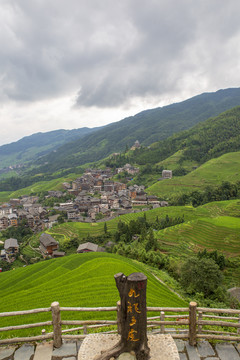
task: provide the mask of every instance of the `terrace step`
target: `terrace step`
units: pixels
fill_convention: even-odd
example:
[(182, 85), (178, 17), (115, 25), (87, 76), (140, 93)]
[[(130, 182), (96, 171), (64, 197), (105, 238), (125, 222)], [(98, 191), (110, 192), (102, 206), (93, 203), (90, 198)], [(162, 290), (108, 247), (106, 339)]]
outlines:
[(57, 349), (54, 349), (52, 353), (52, 360), (61, 360), (66, 357), (67, 358), (71, 357), (74, 359), (76, 359), (77, 355), (77, 342), (65, 342), (67, 343), (63, 343), (61, 347)]
[(51, 360), (52, 358), (53, 346), (53, 342), (49, 342), (51, 343), (42, 343), (37, 345), (36, 348), (33, 360)]
[(199, 342), (197, 346), (198, 352), (200, 356), (201, 357), (205, 358), (206, 357), (210, 357), (215, 356), (215, 353), (212, 347), (208, 341), (202, 341), (200, 342)]
[[(41, 343), (36, 346), (28, 344), (21, 345), (20, 347), (15, 346), (4, 347), (0, 347), (0, 360), (76, 360), (78, 351), (81, 345), (81, 341), (69, 341), (64, 343), (59, 349), (53, 349), (53, 342), (47, 342)], [(180, 358), (180, 360), (240, 360), (240, 343), (219, 343), (214, 346), (207, 341), (198, 341), (197, 346), (190, 346), (187, 341), (176, 339), (175, 342), (177, 346)]]
[(189, 360), (200, 360), (200, 356), (198, 352), (197, 347), (191, 346), (187, 341), (186, 345), (186, 349)]
[(34, 345), (29, 344), (25, 344), (23, 345), (15, 351), (14, 356), (14, 360), (33, 360), (34, 353), (34, 349), (35, 349)]
[(6, 360), (13, 359), (13, 355), (16, 349), (16, 347), (10, 347), (8, 348), (4, 348), (0, 349), (0, 360)]
[(238, 352), (235, 347), (231, 344), (217, 344), (216, 347), (216, 351), (220, 359), (221, 360), (230, 360), (228, 359), (235, 360), (240, 360), (240, 356)]
[(177, 346), (180, 358), (180, 360), (240, 360), (240, 344), (236, 343), (219, 343), (214, 346), (207, 341), (198, 341), (197, 346), (190, 346), (187, 341), (179, 341), (178, 338), (175, 342)]

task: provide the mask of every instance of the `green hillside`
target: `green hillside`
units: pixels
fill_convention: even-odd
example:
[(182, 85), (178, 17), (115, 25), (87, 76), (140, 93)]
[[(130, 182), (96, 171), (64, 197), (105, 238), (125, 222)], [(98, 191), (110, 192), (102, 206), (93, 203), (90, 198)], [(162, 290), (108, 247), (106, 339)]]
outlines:
[[(104, 232), (104, 222), (92, 223), (73, 222), (70, 222), (55, 226), (51, 229), (47, 231), (49, 233), (58, 241), (63, 244), (71, 238), (76, 237), (80, 239), (86, 238), (88, 235), (93, 236), (101, 236)], [(157, 216), (161, 219), (166, 217), (167, 214), (170, 217), (178, 217), (184, 215), (185, 220), (188, 221), (201, 217), (210, 216), (213, 211), (210, 211), (206, 208), (198, 207), (200, 208), (195, 208), (191, 206), (173, 206), (169, 207), (158, 208), (151, 210), (143, 212), (146, 215), (147, 221), (154, 222)], [(132, 220), (136, 220), (144, 215), (141, 211), (140, 213), (133, 213), (122, 215), (107, 222), (107, 226), (108, 232), (112, 232), (116, 231), (119, 220), (128, 223)]]
[[(79, 254), (73, 255), (63, 258), (46, 261), (0, 274), (0, 289), (1, 295), (0, 312), (19, 310), (24, 310), (43, 307), (49, 307), (53, 301), (59, 301), (61, 306), (86, 307), (115, 306), (119, 299), (119, 295), (114, 280), (114, 274), (121, 272), (127, 275), (133, 272), (142, 272), (146, 274), (148, 278), (147, 293), (147, 306), (184, 306), (186, 304), (153, 276), (143, 264), (115, 255), (104, 253), (89, 253), (87, 254)], [(34, 321), (44, 321), (50, 317), (50, 314), (43, 314), (24, 316), (20, 318), (16, 317), (10, 320), (2, 317), (1, 326), (10, 325), (11, 320), (15, 324), (13, 325)], [(86, 319), (96, 318), (103, 319), (116, 318), (116, 314), (112, 313), (74, 313), (63, 313), (62, 318), (75, 319), (79, 318)], [(30, 329), (25, 331), (21, 330), (21, 337), (25, 334), (39, 334), (39, 329)]]
[(182, 255), (182, 256), (192, 254), (190, 253), (196, 252), (205, 248), (211, 251), (217, 250), (226, 255), (232, 257), (240, 257), (240, 220), (232, 217), (218, 217), (213, 219), (205, 218), (192, 221), (159, 231), (157, 234), (162, 251), (166, 252), (166, 251), (178, 257), (180, 250)]
[[(169, 160), (176, 166), (182, 167), (186, 164), (188, 170), (191, 170), (191, 166), (194, 166), (202, 164), (210, 159), (218, 157), (226, 153), (236, 151), (240, 151), (240, 108), (239, 106), (221, 114), (217, 117), (211, 118), (192, 127), (191, 129), (176, 133), (165, 140), (154, 143), (149, 148), (142, 148), (129, 153), (125, 156), (127, 161), (125, 162), (133, 163), (141, 165), (154, 164), (154, 165), (163, 163), (174, 155), (174, 159)], [(113, 158), (112, 165), (114, 165), (114, 159)], [(111, 161), (106, 161), (110, 165)]]
[[(240, 201), (238, 200), (214, 202), (199, 207), (185, 206), (175, 206), (159, 208), (143, 212), (146, 216), (147, 221), (154, 222), (157, 216), (160, 219), (167, 216), (175, 218), (183, 215), (186, 222), (205, 218), (215, 218), (219, 216), (225, 216), (240, 217)], [(104, 222), (93, 223), (70, 222), (55, 226), (46, 232), (50, 233), (58, 242), (63, 243), (74, 237), (81, 239), (88, 236), (101, 236), (104, 232)], [(139, 213), (132, 213), (115, 218), (107, 222), (107, 228), (109, 233), (116, 231), (119, 220), (128, 223), (132, 220), (136, 220), (144, 214), (141, 212)]]
[[(229, 270), (228, 283), (239, 284), (240, 274), (239, 260), (240, 260), (240, 200), (227, 200), (229, 201), (212, 202), (196, 208), (189, 206), (174, 206), (145, 211), (147, 221), (154, 222), (157, 216), (159, 220), (166, 218), (166, 214), (171, 218), (176, 218), (184, 215), (184, 223), (166, 228), (155, 232), (155, 238), (158, 239), (159, 247), (160, 252), (170, 255), (177, 259), (179, 258), (179, 254), (181, 254), (181, 261), (191, 255), (195, 254), (200, 250), (208, 249), (208, 251), (217, 251), (238, 264), (236, 270)], [(78, 223), (66, 223), (55, 227), (48, 232), (63, 245), (72, 238), (76, 237), (80, 240), (89, 236), (100, 236), (104, 234), (104, 223), (94, 223), (90, 224)], [(128, 223), (132, 220), (136, 220), (142, 213), (132, 214), (124, 215), (120, 217), (121, 221)], [(117, 218), (107, 222), (107, 228), (110, 233), (116, 231), (119, 218)]]
[(195, 190), (200, 190), (209, 185), (211, 186), (219, 185), (222, 181), (237, 182), (240, 178), (240, 152), (233, 152), (222, 155), (218, 158), (209, 160), (195, 170), (188, 174), (184, 176), (180, 177), (174, 177), (168, 180), (159, 181), (147, 189), (148, 193), (164, 198), (166, 198), (183, 193), (187, 193), (191, 192)]
[[(218, 158), (209, 161), (197, 168), (197, 169), (186, 175), (181, 177), (174, 177), (170, 180), (158, 181), (147, 189), (148, 193), (164, 198), (177, 194), (190, 192), (196, 189), (202, 189), (208, 185), (217, 185), (224, 181), (236, 181), (240, 180), (240, 152), (235, 152), (226, 154)], [(49, 181), (40, 181), (18, 190), (5, 192), (5, 191), (0, 192), (0, 202), (8, 201), (11, 198), (15, 198), (24, 195), (29, 195), (32, 193), (37, 193), (50, 190), (62, 190), (62, 183), (66, 181), (71, 181), (80, 176), (79, 174), (69, 174), (64, 177), (60, 177)], [(164, 162), (173, 168), (178, 166), (175, 161), (180, 156), (172, 156)], [(191, 162), (189, 167), (192, 167)]]
[(84, 128), (69, 130), (57, 130), (44, 133), (37, 133), (23, 138), (17, 141), (10, 144), (0, 146), (0, 170), (2, 168), (19, 164), (23, 165), (27, 162), (31, 162), (44, 155), (52, 151), (56, 151), (58, 147), (64, 144), (75, 140), (80, 139), (90, 133), (95, 131), (100, 128), (89, 129), (91, 128)]
[[(57, 152), (53, 152), (45, 157), (42, 157), (39, 162), (41, 166), (41, 172), (46, 172), (50, 169), (53, 171), (99, 160), (114, 152), (123, 151), (127, 145), (131, 147), (137, 138), (146, 147), (154, 142), (167, 138), (173, 134), (188, 129), (212, 116), (216, 116), (219, 114), (240, 104), (240, 89), (231, 89), (221, 90), (214, 93), (207, 93), (199, 95), (185, 101), (160, 108), (144, 111), (134, 116), (106, 126), (94, 133), (86, 136), (80, 141), (75, 141), (58, 148)], [(45, 161), (49, 164), (44, 165)]]
[[(203, 94), (178, 104), (170, 105), (162, 108), (145, 111), (134, 116), (106, 126), (99, 129), (95, 128), (90, 134), (83, 134), (77, 140), (56, 148), (46, 156), (38, 154), (39, 160), (31, 163), (31, 167), (17, 170), (21, 176), (9, 178), (0, 182), (0, 191), (12, 191), (24, 188), (40, 181), (49, 181), (81, 170), (78, 166), (84, 166), (97, 161), (101, 161), (101, 165), (116, 167), (122, 166), (127, 163), (141, 165), (141, 173), (136, 178), (137, 183), (152, 184), (161, 176), (161, 168), (170, 167), (179, 175), (190, 171), (195, 167), (211, 159), (231, 151), (240, 151), (240, 107), (234, 108), (224, 113), (220, 113), (240, 103), (240, 89), (228, 89), (209, 94)], [(124, 151), (133, 144), (138, 138), (143, 147), (134, 151), (128, 151), (111, 160), (108, 156), (114, 152)], [(35, 150), (31, 148), (33, 140), (31, 140), (26, 149), (20, 146), (18, 152), (19, 159), (30, 151), (34, 153)], [(18, 147), (18, 142), (9, 145), (9, 157), (16, 153)], [(0, 147), (0, 160), (4, 162), (4, 157), (7, 153), (7, 148)], [(35, 146), (41, 147), (37, 138)], [(218, 115), (215, 119), (208, 117)], [(42, 146), (46, 143), (42, 139)], [(5, 172), (1, 176), (6, 177)], [(146, 146), (152, 143), (150, 147)]]

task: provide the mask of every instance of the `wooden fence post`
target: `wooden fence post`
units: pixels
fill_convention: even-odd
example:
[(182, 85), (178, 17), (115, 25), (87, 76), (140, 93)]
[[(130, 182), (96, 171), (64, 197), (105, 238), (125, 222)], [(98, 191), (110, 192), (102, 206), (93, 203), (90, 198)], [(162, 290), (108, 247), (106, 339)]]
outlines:
[[(240, 328), (237, 329), (237, 334), (240, 335)], [(238, 321), (240, 325), (240, 314), (239, 316), (239, 320)]]
[(147, 277), (141, 273), (133, 273), (126, 277), (123, 273), (119, 273), (114, 276), (120, 296), (121, 302), (120, 320), (121, 328), (121, 338), (117, 344), (112, 348), (105, 351), (99, 356), (94, 359), (97, 360), (108, 360), (111, 358), (117, 358), (120, 354), (133, 351), (137, 359), (145, 360), (149, 359), (149, 354), (150, 350), (147, 341), (147, 318), (146, 295)]
[[(201, 321), (203, 317), (203, 312), (201, 311), (199, 311), (198, 318), (199, 321)], [(199, 334), (202, 333), (202, 325), (198, 325), (198, 332)]]
[(83, 328), (83, 334), (86, 335), (87, 335), (87, 325), (84, 325)]
[(122, 335), (121, 334), (121, 302), (120, 299), (117, 303), (117, 328), (118, 334)]
[(52, 314), (53, 330), (53, 344), (55, 348), (57, 348), (61, 347), (62, 343), (62, 339), (61, 322), (60, 311), (60, 307), (58, 302), (53, 302), (51, 305)]
[(190, 302), (189, 307), (189, 343), (191, 346), (195, 346), (196, 344), (196, 336), (197, 332), (196, 328), (197, 322), (197, 313), (196, 309), (197, 307), (197, 303), (195, 302)]
[[(164, 321), (165, 317), (165, 312), (163, 311), (161, 311), (160, 316), (160, 321)], [(162, 325), (160, 325), (160, 333), (163, 334), (165, 333), (165, 327), (162, 323)]]

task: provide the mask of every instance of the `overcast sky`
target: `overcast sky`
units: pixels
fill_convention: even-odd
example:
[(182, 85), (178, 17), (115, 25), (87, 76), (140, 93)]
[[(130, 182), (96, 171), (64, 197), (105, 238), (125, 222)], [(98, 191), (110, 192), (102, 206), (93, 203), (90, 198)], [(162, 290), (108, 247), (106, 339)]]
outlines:
[(9, 143), (30, 134), (63, 128), (67, 129), (98, 126), (122, 119), (145, 109), (161, 106), (188, 98), (201, 93), (215, 91), (222, 88), (239, 87), (240, 81), (240, 0), (221, 1), (217, 0), (52, 0), (0, 0), (0, 144)]

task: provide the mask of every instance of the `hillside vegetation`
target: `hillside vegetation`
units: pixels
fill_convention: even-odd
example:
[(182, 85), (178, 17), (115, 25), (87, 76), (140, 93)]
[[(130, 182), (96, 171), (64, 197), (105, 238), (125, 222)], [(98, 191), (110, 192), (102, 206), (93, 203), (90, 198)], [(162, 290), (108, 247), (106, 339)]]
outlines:
[(127, 162), (134, 163), (141, 165), (154, 164), (161, 164), (161, 162), (166, 161), (174, 154), (175, 160), (174, 163), (181, 167), (182, 167), (185, 161), (193, 166), (201, 164), (209, 160), (220, 156), (226, 153), (240, 150), (240, 107), (236, 107), (223, 113), (217, 117), (211, 118), (187, 130), (178, 133), (165, 140), (154, 143), (148, 148), (137, 149), (127, 155)]
[(192, 171), (186, 175), (181, 177), (174, 177), (171, 179), (167, 179), (162, 181), (158, 181), (147, 189), (147, 192), (165, 199), (178, 195), (182, 193), (187, 193), (191, 192), (195, 190), (201, 190), (208, 186), (214, 186), (219, 185), (222, 181), (236, 182), (240, 180), (240, 152), (234, 152), (225, 154), (217, 158), (212, 159), (206, 162), (195, 170)]
[[(61, 133), (53, 132), (51, 144), (51, 136), (44, 139), (42, 134), (36, 134), (21, 140), (18, 142), (0, 147), (0, 158), (4, 164), (4, 156), (15, 156), (16, 152), (19, 159), (23, 156), (27, 156), (28, 152), (34, 154), (30, 168), (13, 169), (13, 177), (9, 177), (9, 174), (1, 174), (3, 179), (0, 183), (0, 191), (12, 191), (28, 187), (40, 181), (49, 181), (75, 173), (81, 172), (80, 166), (94, 166), (93, 162), (101, 161), (101, 166), (107, 165), (114, 168), (129, 163), (142, 166), (140, 175), (136, 177), (137, 183), (152, 184), (158, 179), (161, 168), (171, 166), (176, 175), (184, 175), (195, 167), (212, 158), (217, 157), (227, 152), (240, 150), (239, 139), (240, 135), (239, 120), (240, 107), (235, 108), (224, 113), (215, 118), (206, 119), (232, 107), (240, 103), (240, 89), (228, 89), (213, 93), (200, 95), (186, 101), (161, 108), (145, 111), (134, 116), (98, 129), (89, 130), (79, 129), (79, 134), (74, 132), (78, 139), (61, 146), (57, 145)], [(143, 147), (134, 151), (127, 151), (137, 138)], [(43, 148), (46, 144), (47, 149), (53, 145), (53, 151), (49, 154), (43, 157)], [(106, 158), (111, 153), (126, 150), (122, 154), (112, 159)], [(35, 154), (36, 151), (41, 153)]]
[[(154, 222), (157, 216), (162, 219), (167, 215), (170, 217), (178, 217), (182, 215), (184, 216), (185, 221), (190, 221), (205, 217), (210, 217), (227, 216), (240, 217), (240, 201), (238, 200), (214, 202), (199, 207), (187, 206), (175, 206), (158, 208), (151, 210), (145, 211), (144, 214), (146, 217), (147, 221)], [(62, 235), (67, 241), (71, 237), (76, 236), (81, 239), (87, 235), (96, 236), (103, 234), (104, 230), (104, 222), (91, 223), (75, 222), (68, 222), (53, 227), (53, 228), (47, 231), (54, 236), (55, 234)], [(117, 225), (120, 220), (128, 224), (132, 221), (144, 216), (142, 212), (138, 213), (130, 213), (107, 221), (107, 226), (108, 232), (113, 232), (117, 229)]]
[(89, 128), (79, 128), (81, 129), (65, 130), (57, 130), (44, 133), (37, 133), (30, 136), (27, 136), (15, 142), (8, 144), (0, 146), (0, 157), (1, 161), (0, 166), (0, 170), (5, 167), (11, 166), (19, 164), (24, 164), (28, 162), (32, 162), (42, 156), (52, 151), (54, 151), (60, 146), (64, 144), (72, 141), (76, 139), (80, 139), (88, 134), (97, 130), (98, 128), (91, 129)]
[[(114, 152), (123, 151), (127, 145), (131, 147), (137, 138), (145, 146), (162, 139), (166, 139), (174, 133), (177, 133), (185, 129), (189, 129), (196, 124), (205, 120), (212, 116), (215, 116), (240, 104), (240, 89), (227, 89), (218, 91), (215, 93), (205, 93), (177, 104), (174, 104), (160, 108), (144, 111), (134, 116), (106, 126), (94, 133), (86, 136), (80, 141), (76, 140), (57, 149), (57, 152), (53, 152), (45, 157), (38, 163), (42, 165), (40, 172), (54, 171), (58, 169), (67, 168), (82, 164), (99, 160)], [(44, 166), (44, 162), (48, 162), (48, 166)]]
[[(156, 224), (156, 218), (160, 222), (167, 217), (171, 219), (184, 218), (184, 222), (177, 225), (166, 227), (164, 230), (154, 231), (154, 236), (157, 241), (157, 251), (163, 254), (173, 257), (181, 262), (191, 256), (195, 255), (199, 251), (206, 249), (209, 251), (217, 251), (222, 254), (236, 262), (236, 267), (227, 270), (229, 274), (226, 283), (228, 287), (232, 284), (232, 286), (240, 285), (239, 281), (240, 277), (239, 267), (240, 249), (240, 237), (239, 233), (240, 227), (239, 219), (240, 215), (240, 200), (230, 200), (228, 201), (213, 202), (195, 208), (191, 206), (173, 206), (165, 208), (159, 208), (144, 212), (147, 222), (152, 224), (153, 228)], [(104, 239), (104, 223), (94, 223), (90, 224), (78, 223), (67, 223), (59, 225), (48, 231), (63, 247), (67, 247), (67, 245), (72, 238), (77, 238), (81, 242), (91, 240), (101, 244)], [(113, 236), (118, 229), (119, 221), (130, 225), (133, 220), (135, 221), (144, 215), (141, 213), (122, 215), (121, 217), (106, 222), (109, 236)], [(136, 242), (133, 247), (137, 249), (141, 244)], [(178, 257), (181, 253), (181, 258)]]
[[(80, 239), (86, 238), (88, 236), (101, 236), (104, 232), (104, 222), (92, 223), (73, 222), (70, 222), (55, 226), (51, 229), (47, 231), (61, 243), (68, 242), (71, 237), (77, 237)], [(202, 217), (206, 216), (211, 216), (212, 211), (210, 211), (206, 208), (198, 207), (200, 208), (195, 208), (191, 206), (172, 206), (168, 207), (158, 208), (144, 212), (146, 217), (147, 221), (154, 222), (157, 216), (160, 218), (165, 218), (167, 214), (170, 217), (178, 217), (184, 215), (185, 220), (188, 221)], [(107, 226), (108, 232), (113, 233), (117, 230), (118, 224), (120, 220), (125, 223), (129, 224), (131, 220), (136, 220), (140, 217), (143, 217), (143, 213), (141, 212), (139, 213), (133, 213), (122, 215), (107, 222)]]
[[(59, 301), (61, 306), (86, 307), (115, 306), (119, 299), (119, 295), (114, 280), (114, 274), (121, 272), (127, 275), (133, 272), (142, 272), (146, 274), (148, 278), (147, 293), (147, 306), (184, 306), (185, 302), (179, 298), (155, 278), (144, 265), (117, 255), (102, 253), (89, 253), (87, 254), (79, 254), (73, 255), (63, 258), (46, 261), (23, 268), (14, 270), (0, 274), (0, 289), (1, 295), (0, 312), (19, 310), (24, 310), (43, 307), (49, 307), (53, 301)], [(70, 319), (89, 319), (93, 318), (106, 319), (116, 319), (116, 313), (74, 313), (67, 313), (63, 313), (62, 317)], [(18, 317), (13, 318), (14, 325), (33, 321), (44, 321), (50, 317), (50, 314), (41, 314)], [(21, 330), (21, 337), (25, 334), (39, 334), (39, 329), (30, 329), (26, 330)], [(1, 321), (2, 326), (10, 325), (10, 320), (4, 317)], [(13, 336), (12, 331), (9, 335)]]

